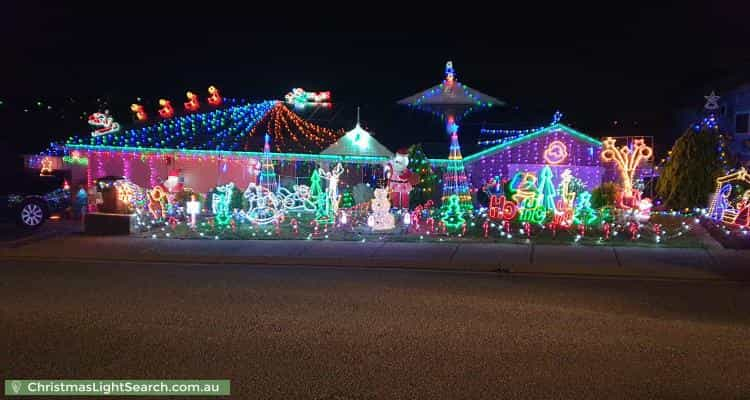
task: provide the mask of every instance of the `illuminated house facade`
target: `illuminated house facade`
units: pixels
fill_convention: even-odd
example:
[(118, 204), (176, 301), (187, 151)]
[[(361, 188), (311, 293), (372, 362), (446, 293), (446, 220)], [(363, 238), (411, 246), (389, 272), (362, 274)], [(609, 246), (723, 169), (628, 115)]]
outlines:
[(551, 168), (556, 179), (566, 169), (570, 169), (573, 176), (579, 177), (590, 190), (599, 185), (605, 177), (611, 175), (608, 171), (609, 167), (602, 165), (600, 158), (602, 143), (598, 140), (559, 123), (506, 140), (463, 159), (468, 178), (472, 187), (476, 188), (489, 181), (500, 181), (511, 178), (518, 172), (537, 172), (547, 165)]

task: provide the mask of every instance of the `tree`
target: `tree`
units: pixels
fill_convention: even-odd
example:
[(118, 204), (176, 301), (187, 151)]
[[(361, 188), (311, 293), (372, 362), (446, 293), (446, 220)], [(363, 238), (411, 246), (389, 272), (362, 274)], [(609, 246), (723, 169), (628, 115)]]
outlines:
[(591, 206), (591, 199), (592, 195), (589, 193), (584, 191), (577, 196), (573, 222), (577, 224), (590, 225), (596, 222), (597, 216), (596, 212)]
[(354, 206), (355, 205), (355, 201), (352, 193), (352, 189), (350, 187), (346, 188), (345, 188), (341, 196), (339, 208), (350, 208)]
[(701, 125), (700, 130), (688, 129), (675, 143), (670, 152), (670, 156), (657, 183), (656, 190), (665, 205), (675, 209), (688, 208), (705, 205), (709, 194), (713, 191), (715, 184), (715, 179), (723, 173), (722, 168), (723, 163), (717, 150), (720, 144), (720, 138), (713, 129)]
[(321, 183), (321, 179), (317, 168), (315, 168), (311, 174), (310, 183), (310, 197), (313, 202), (317, 201), (318, 198), (321, 194), (323, 192)]
[(613, 207), (615, 204), (617, 194), (620, 189), (618, 185), (613, 182), (605, 182), (600, 186), (594, 189), (591, 194), (591, 203), (594, 208), (599, 209), (605, 207)]
[(460, 205), (459, 196), (454, 194), (449, 197), (447, 202), (443, 206), (442, 220), (446, 227), (451, 232), (457, 232), (461, 230), (466, 221), (464, 217), (465, 212)]
[(554, 185), (552, 182), (552, 172), (549, 166), (545, 165), (539, 172), (538, 177), (537, 197), (536, 198), (538, 206), (541, 206), (548, 210), (555, 211), (555, 204), (556, 190)]
[(434, 199), (438, 189), (438, 177), (433, 170), (422, 148), (422, 144), (416, 144), (409, 148), (409, 167), (413, 172), (419, 176), (419, 181), (413, 187), (409, 196), (410, 208), (414, 208), (425, 203), (429, 200)]

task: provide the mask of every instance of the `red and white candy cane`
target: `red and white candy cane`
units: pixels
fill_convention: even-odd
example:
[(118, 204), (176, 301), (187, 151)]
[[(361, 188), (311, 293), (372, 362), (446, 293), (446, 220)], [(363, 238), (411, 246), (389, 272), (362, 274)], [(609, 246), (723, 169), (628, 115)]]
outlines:
[(603, 231), (605, 240), (609, 240), (611, 232), (611, 226), (609, 222), (605, 222), (603, 225)]
[(298, 221), (294, 217), (290, 222), (292, 229), (294, 234), (297, 235), (299, 234), (299, 228)]

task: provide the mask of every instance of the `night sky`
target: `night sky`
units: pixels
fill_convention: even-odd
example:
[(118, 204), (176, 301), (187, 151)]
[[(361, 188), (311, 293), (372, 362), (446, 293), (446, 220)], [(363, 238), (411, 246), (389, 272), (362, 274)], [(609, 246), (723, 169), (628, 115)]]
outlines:
[[(660, 152), (665, 152), (679, 130), (673, 123), (674, 111), (681, 106), (700, 106), (711, 88), (720, 91), (750, 77), (750, 32), (747, 7), (738, 2), (641, 9), (626, 4), (583, 10), (551, 9), (539, 4), (528, 10), (513, 10), (496, 4), (493, 8), (464, 10), (457, 3), (450, 12), (435, 3), (426, 10), (408, 10), (361, 4), (349, 14), (317, 13), (292, 18), (287, 10), (246, 11), (202, 2), (200, 7), (181, 6), (178, 11), (131, 7), (125, 10), (108, 10), (105, 6), (71, 9), (58, 2), (52, 7), (4, 4), (0, 33), (4, 39), (0, 100), (0, 126), (3, 149), (12, 153), (42, 151), (50, 141), (89, 131), (81, 115), (106, 107), (127, 126), (132, 118), (127, 106), (139, 97), (151, 108), (161, 96), (180, 104), (187, 89), (203, 93), (209, 84), (217, 85), (225, 96), (259, 100), (280, 98), (293, 87), (331, 91), (335, 105), (332, 111), (316, 115), (316, 122), (335, 128), (351, 128), (355, 106), (361, 105), (363, 123), (392, 149), (418, 142), (436, 142), (447, 141), (438, 120), (396, 107), (395, 101), (437, 84), (442, 78), (445, 61), (452, 59), (460, 82), (509, 103), (509, 108), (471, 115), (462, 126), (462, 144), (469, 154), (479, 125), (522, 128), (546, 124), (557, 109), (565, 113), (564, 122), (595, 137), (610, 134), (654, 135)], [(313, 28), (350, 30), (354, 28), (394, 29), (390, 32), (309, 32)], [(249, 28), (257, 32), (237, 32)]]

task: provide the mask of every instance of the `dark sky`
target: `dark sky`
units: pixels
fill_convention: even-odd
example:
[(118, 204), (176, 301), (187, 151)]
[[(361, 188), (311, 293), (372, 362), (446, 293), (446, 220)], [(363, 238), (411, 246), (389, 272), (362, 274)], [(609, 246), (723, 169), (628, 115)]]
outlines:
[[(439, 122), (395, 110), (394, 101), (439, 83), (445, 61), (453, 59), (460, 82), (510, 103), (510, 108), (468, 118), (466, 125), (492, 123), (514, 128), (545, 124), (557, 108), (565, 113), (565, 122), (594, 136), (616, 133), (654, 135), (664, 151), (674, 134), (673, 113), (677, 106), (702, 104), (706, 91), (750, 76), (750, 27), (747, 7), (738, 2), (678, 3), (674, 6), (639, 8), (625, 1), (579, 9), (551, 8), (535, 1), (528, 10), (512, 9), (499, 2), (491, 7), (472, 2), (405, 9), (403, 4), (351, 4), (350, 12), (318, 10), (304, 15), (289, 1), (276, 10), (234, 8), (231, 4), (203, 2), (191, 7), (187, 1), (170, 9), (155, 9), (156, 3), (138, 6), (130, 2), (125, 10), (110, 10), (104, 5), (71, 9), (62, 1), (43, 6), (29, 3), (4, 4), (0, 29), (3, 39), (3, 72), (0, 78), (0, 127), (3, 147), (15, 152), (39, 151), (51, 140), (87, 132), (81, 113), (95, 111), (97, 98), (108, 101), (112, 112), (122, 121), (130, 120), (128, 105), (140, 96), (146, 103), (164, 97), (182, 101), (186, 89), (203, 92), (210, 83), (219, 86), (225, 96), (258, 99), (279, 98), (293, 86), (332, 91), (336, 106), (326, 122), (336, 127), (349, 127), (356, 105), (363, 105), (363, 121), (392, 149), (418, 141), (442, 141)], [(388, 32), (346, 32), (359, 28), (392, 30)], [(328, 32), (310, 32), (317, 27)]]

